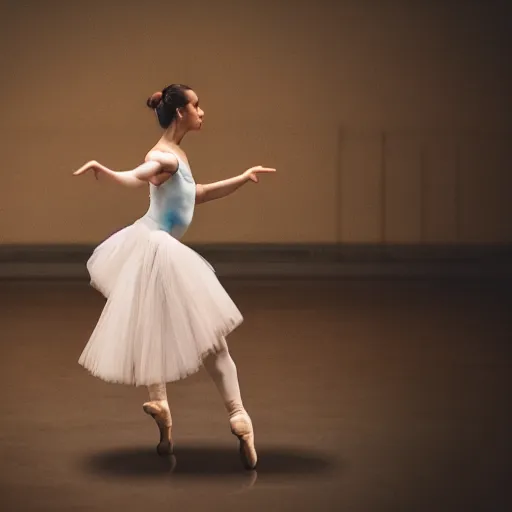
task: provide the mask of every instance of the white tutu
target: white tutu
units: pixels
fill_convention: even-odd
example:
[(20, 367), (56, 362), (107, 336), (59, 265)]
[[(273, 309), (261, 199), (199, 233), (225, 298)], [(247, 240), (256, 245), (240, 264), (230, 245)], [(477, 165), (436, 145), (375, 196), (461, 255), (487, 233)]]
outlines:
[(79, 363), (95, 376), (107, 381), (140, 386), (179, 380), (198, 370), (204, 357), (222, 346), (223, 338), (243, 322), (242, 315), (218, 280), (212, 268), (204, 258), (169, 234), (148, 224), (149, 220), (144, 218), (115, 233), (96, 248), (87, 264), (92, 286), (106, 297), (107, 301), (99, 320), (79, 359)]

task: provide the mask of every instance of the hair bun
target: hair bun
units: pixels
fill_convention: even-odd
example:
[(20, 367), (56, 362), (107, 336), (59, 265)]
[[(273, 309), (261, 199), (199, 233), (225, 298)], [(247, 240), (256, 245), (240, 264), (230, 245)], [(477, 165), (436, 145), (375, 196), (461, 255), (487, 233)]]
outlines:
[(156, 92), (148, 98), (147, 102), (147, 106), (152, 109), (156, 109), (157, 107), (160, 103), (163, 95), (161, 91), (157, 91), (159, 92)]

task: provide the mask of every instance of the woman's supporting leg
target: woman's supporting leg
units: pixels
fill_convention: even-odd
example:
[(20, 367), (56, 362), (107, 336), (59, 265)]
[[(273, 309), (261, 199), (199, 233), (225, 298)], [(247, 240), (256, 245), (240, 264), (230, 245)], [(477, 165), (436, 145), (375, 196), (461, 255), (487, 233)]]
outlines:
[(171, 436), (172, 420), (170, 410), (168, 403), (165, 383), (149, 385), (148, 387), (150, 401), (143, 404), (143, 410), (154, 418), (159, 430), (160, 436), (160, 440), (157, 446), (157, 451), (160, 456), (172, 454), (173, 450), (172, 435)]
[(223, 337), (223, 348), (219, 352), (210, 355), (205, 359), (204, 364), (207, 371), (214, 382), (222, 398), (228, 414), (232, 433), (237, 436), (240, 442), (240, 453), (244, 464), (247, 469), (255, 469), (257, 461), (257, 455), (254, 444), (254, 433), (251, 419), (244, 407), (242, 402), (236, 366), (229, 352), (226, 341)]

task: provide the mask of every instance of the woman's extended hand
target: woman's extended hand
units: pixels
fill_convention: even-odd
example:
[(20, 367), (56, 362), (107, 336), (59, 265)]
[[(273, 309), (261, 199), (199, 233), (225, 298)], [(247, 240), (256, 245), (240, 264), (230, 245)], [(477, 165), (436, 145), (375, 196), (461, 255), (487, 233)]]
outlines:
[(77, 176), (85, 173), (89, 171), (93, 171), (96, 179), (98, 179), (100, 173), (104, 172), (105, 168), (95, 160), (91, 160), (85, 164), (73, 173), (73, 175)]
[(261, 166), (256, 166), (250, 168), (246, 170), (243, 174), (244, 177), (253, 181), (257, 183), (258, 182), (258, 178), (257, 174), (262, 173), (269, 173), (276, 172), (276, 168), (269, 168)]

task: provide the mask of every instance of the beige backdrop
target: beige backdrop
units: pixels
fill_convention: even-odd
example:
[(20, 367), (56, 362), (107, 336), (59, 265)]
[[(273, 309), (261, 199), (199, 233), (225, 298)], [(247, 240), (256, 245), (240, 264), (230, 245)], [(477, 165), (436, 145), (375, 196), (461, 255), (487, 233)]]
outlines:
[(256, 164), (277, 166), (278, 174), (264, 179), (258, 186), (249, 185), (230, 198), (200, 206), (185, 240), (189, 242), (503, 243), (512, 241), (510, 133), (510, 63), (504, 48), (510, 45), (510, 13), (505, 12), (505, 1), (307, 1), (251, 0), (181, 1), (89, 1), (2, 2), (0, 27), (2, 76), (0, 102), (1, 177), (0, 190), (0, 243), (94, 243), (146, 212), (147, 190), (135, 191), (70, 176), (73, 169), (92, 158), (120, 171), (136, 166), (160, 132), (145, 102), (148, 95), (171, 82), (189, 83), (197, 90), (207, 115), (203, 132), (189, 136), (185, 144), (198, 183), (225, 178)]

